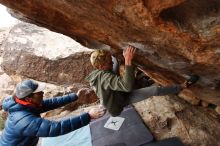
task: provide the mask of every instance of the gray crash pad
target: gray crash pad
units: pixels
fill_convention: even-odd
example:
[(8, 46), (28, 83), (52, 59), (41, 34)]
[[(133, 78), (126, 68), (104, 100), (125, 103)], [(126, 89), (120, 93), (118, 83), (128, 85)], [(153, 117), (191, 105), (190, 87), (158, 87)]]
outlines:
[(125, 119), (122, 125), (118, 131), (113, 130), (105, 128), (103, 127), (110, 116), (111, 115), (107, 114), (103, 117), (95, 121), (91, 122), (90, 126), (93, 146), (101, 146), (119, 144), (119, 143), (124, 144), (127, 146), (137, 146), (143, 144), (148, 143), (153, 140), (153, 136), (147, 128), (142, 121), (140, 117), (135, 110), (131, 107), (129, 107), (124, 110), (119, 117), (121, 117), (125, 118)]

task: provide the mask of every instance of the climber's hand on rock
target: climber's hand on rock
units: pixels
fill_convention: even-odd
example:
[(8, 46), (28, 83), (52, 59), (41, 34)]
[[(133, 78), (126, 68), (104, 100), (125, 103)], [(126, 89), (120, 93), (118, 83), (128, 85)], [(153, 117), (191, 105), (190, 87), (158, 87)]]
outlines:
[(129, 65), (128, 66), (132, 65), (132, 61), (135, 53), (136, 52), (136, 48), (132, 46), (129, 45), (123, 52), (123, 54), (125, 61), (125, 65)]

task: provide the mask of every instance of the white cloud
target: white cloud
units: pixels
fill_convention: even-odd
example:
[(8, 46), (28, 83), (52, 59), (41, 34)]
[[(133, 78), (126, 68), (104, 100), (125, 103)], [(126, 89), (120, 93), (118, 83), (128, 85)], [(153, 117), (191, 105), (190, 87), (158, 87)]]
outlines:
[(18, 19), (16, 19), (9, 14), (6, 9), (6, 7), (0, 4), (0, 28), (3, 27), (9, 27), (15, 24), (17, 20)]

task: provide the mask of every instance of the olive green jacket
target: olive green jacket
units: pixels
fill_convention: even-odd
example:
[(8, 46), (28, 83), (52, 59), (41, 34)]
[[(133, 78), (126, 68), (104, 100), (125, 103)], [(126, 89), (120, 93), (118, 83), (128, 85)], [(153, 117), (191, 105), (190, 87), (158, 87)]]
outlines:
[(96, 94), (100, 99), (101, 103), (108, 111), (112, 116), (118, 116), (126, 105), (128, 105), (129, 101), (129, 99), (127, 95), (126, 97), (126, 93), (130, 92), (133, 90), (134, 80), (134, 70), (133, 66), (125, 66), (125, 72), (123, 76), (116, 75), (116, 74), (111, 71), (99, 70), (95, 70), (90, 73), (86, 78), (90, 83), (90, 86), (92, 86)]

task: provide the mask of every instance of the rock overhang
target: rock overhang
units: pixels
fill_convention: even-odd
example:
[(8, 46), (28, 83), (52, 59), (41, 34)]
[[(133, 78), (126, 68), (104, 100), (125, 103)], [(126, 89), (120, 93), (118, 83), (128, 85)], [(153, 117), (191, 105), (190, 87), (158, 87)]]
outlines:
[(184, 0), (171, 0), (162, 2), (158, 0), (152, 0), (122, 1), (118, 0), (110, 1), (65, 1), (53, 0), (55, 1), (20, 0), (16, 2), (5, 0), (0, 0), (0, 2), (10, 8), (13, 15), (20, 19), (25, 20), (71, 37), (82, 44), (90, 48), (98, 49), (110, 49), (115, 56), (122, 60), (121, 51), (129, 44), (138, 48), (137, 54), (135, 58), (135, 63), (148, 71), (150, 76), (159, 83), (163, 85), (182, 82), (187, 75), (192, 74), (198, 74), (201, 78), (197, 85), (182, 93), (182, 98), (197, 99), (190, 102), (197, 105), (200, 99), (213, 104), (220, 105), (220, 94), (219, 90), (220, 86), (220, 66), (220, 42), (220, 2), (217, 0), (204, 0), (200, 1)]

